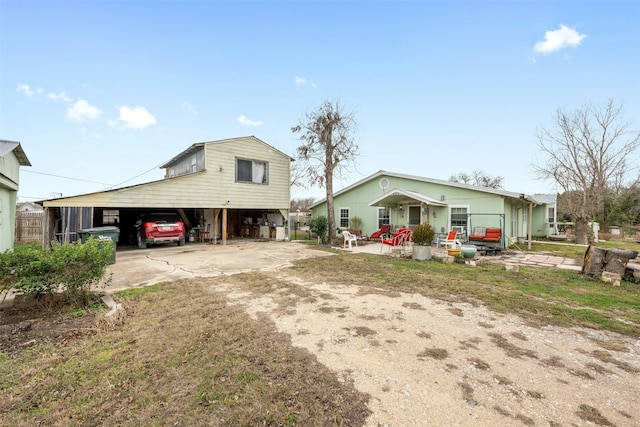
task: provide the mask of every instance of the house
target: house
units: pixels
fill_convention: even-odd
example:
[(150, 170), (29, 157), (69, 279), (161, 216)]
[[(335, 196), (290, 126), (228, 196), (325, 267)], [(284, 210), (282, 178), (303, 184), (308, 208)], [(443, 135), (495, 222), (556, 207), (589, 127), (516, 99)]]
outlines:
[(20, 166), (32, 166), (23, 150), (19, 142), (0, 140), (0, 253), (13, 249), (13, 245), (15, 236), (15, 223), (17, 195), (19, 186), (19, 170)]
[[(532, 236), (547, 237), (555, 231), (555, 195), (540, 195), (530, 196), (520, 193), (429, 178), (396, 173), (382, 170), (335, 193), (334, 202), (336, 225), (339, 229), (349, 228), (352, 217), (358, 217), (362, 220), (364, 236), (370, 234), (385, 224), (412, 227), (425, 222), (431, 224), (439, 235), (444, 235), (450, 230), (458, 230), (459, 239), (465, 240), (476, 227), (502, 229), (501, 243), (503, 247), (529, 236), (529, 225)], [(326, 198), (312, 205), (313, 215), (327, 215)]]
[(116, 226), (120, 228), (119, 244), (136, 244), (135, 224), (141, 215), (162, 212), (172, 212), (180, 215), (190, 235), (207, 232), (208, 236), (225, 244), (228, 238), (251, 236), (255, 237), (284, 239), (289, 216), (290, 190), (290, 167), (291, 157), (253, 136), (194, 143), (160, 167), (165, 170), (164, 178), (156, 181), (105, 191), (69, 197), (64, 197), (42, 201), (46, 211), (45, 230), (45, 241), (76, 241), (78, 229), (105, 226)]

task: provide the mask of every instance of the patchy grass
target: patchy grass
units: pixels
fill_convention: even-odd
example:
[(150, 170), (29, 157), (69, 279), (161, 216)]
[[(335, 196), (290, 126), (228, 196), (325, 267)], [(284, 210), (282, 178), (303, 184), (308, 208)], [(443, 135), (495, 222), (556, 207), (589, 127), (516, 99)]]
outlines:
[(204, 291), (199, 285), (187, 281), (169, 285), (160, 285), (117, 295), (124, 307), (126, 321), (94, 327), (71, 342), (45, 343), (24, 351), (0, 358), (0, 415), (3, 425), (87, 425), (120, 426), (184, 425), (291, 426), (363, 425), (369, 411), (365, 404), (369, 396), (355, 390), (349, 378), (339, 378), (305, 350), (292, 346), (288, 336), (277, 332), (272, 322), (264, 317), (254, 321), (239, 307), (228, 306), (224, 297)]
[[(504, 266), (482, 262), (476, 267), (458, 264), (446, 264), (433, 261), (419, 262), (404, 258), (381, 257), (376, 255), (339, 253), (334, 256), (297, 261), (294, 268), (298, 274), (310, 281), (327, 282), (361, 286), (361, 293), (378, 293), (392, 296), (398, 292), (415, 293), (446, 301), (470, 303), (474, 305), (483, 304), (500, 313), (512, 313), (520, 316), (532, 326), (556, 325), (561, 326), (578, 326), (611, 331), (634, 337), (640, 337), (640, 287), (635, 284), (624, 282), (618, 287), (612, 287), (577, 272), (557, 269), (521, 268), (519, 272), (505, 271)], [(334, 276), (327, 274), (328, 270), (341, 273)]]
[[(350, 378), (339, 378), (305, 350), (292, 346), (288, 336), (278, 333), (271, 321), (263, 316), (254, 321), (241, 307), (229, 305), (221, 295), (207, 292), (200, 284), (211, 285), (216, 279), (157, 285), (121, 293), (115, 297), (124, 305), (124, 315), (109, 323), (90, 312), (67, 313), (74, 322), (89, 322), (69, 335), (64, 331), (48, 340), (33, 339), (34, 343), (9, 351), (4, 346), (0, 352), (0, 417), (2, 425), (99, 425), (110, 426), (167, 425), (362, 426), (370, 412), (366, 406), (369, 396), (354, 389)], [(519, 272), (506, 272), (501, 265), (482, 263), (478, 267), (340, 252), (333, 256), (296, 261), (292, 274), (311, 282), (329, 282), (360, 286), (360, 292), (393, 296), (405, 291), (449, 302), (463, 302), (473, 305), (483, 304), (496, 311), (520, 316), (532, 325), (580, 326), (611, 331), (640, 338), (640, 287), (625, 282), (619, 287), (608, 286), (574, 272), (553, 269), (521, 268)], [(331, 295), (313, 296), (309, 289), (266, 273), (249, 273), (223, 278), (227, 282), (243, 282), (243, 289), (257, 296), (279, 293), (277, 312), (284, 314), (295, 309), (296, 304), (319, 298), (328, 302), (318, 311), (324, 316), (343, 316), (346, 308), (332, 304)], [(490, 332), (490, 339), (511, 357), (529, 358), (547, 366), (564, 367), (560, 358), (537, 360), (537, 354), (514, 344), (527, 338), (516, 332), (508, 336)], [(622, 341), (610, 340), (597, 343), (604, 350), (592, 352), (604, 365), (591, 364), (586, 368), (597, 374), (617, 369), (637, 373), (635, 369), (615, 358), (609, 351), (628, 351)], [(600, 425), (609, 425), (596, 409), (583, 405), (577, 414), (586, 421)], [(449, 356), (445, 349), (427, 348), (417, 357), (445, 361)], [(375, 331), (360, 325), (351, 332), (376, 346)], [(495, 407), (498, 412), (526, 425), (531, 422), (528, 417)], [(465, 400), (473, 404), (473, 389), (468, 382), (459, 383)], [(468, 361), (481, 370), (491, 369), (481, 358), (473, 358)], [(33, 330), (38, 326), (28, 318), (22, 319), (19, 327)], [(569, 371), (578, 377), (593, 378), (587, 371)], [(497, 383), (509, 385), (510, 379), (495, 376)], [(407, 304), (404, 308), (422, 311), (420, 304)], [(430, 339), (429, 332), (416, 332), (419, 339)], [(491, 330), (492, 324), (481, 321), (478, 326)], [(456, 365), (445, 363), (447, 371), (459, 369)], [(533, 398), (543, 398), (532, 392), (526, 392)], [(461, 344), (472, 347), (472, 340)]]
[[(581, 260), (584, 258), (584, 254), (587, 248), (579, 245), (562, 243), (532, 243), (532, 248), (529, 250), (526, 244), (513, 246), (513, 249), (520, 249), (535, 252), (544, 252), (556, 256), (561, 256)], [(640, 245), (636, 242), (632, 240), (628, 240), (618, 239), (619, 240), (601, 241), (593, 245), (596, 246), (606, 248), (616, 248), (640, 251)]]

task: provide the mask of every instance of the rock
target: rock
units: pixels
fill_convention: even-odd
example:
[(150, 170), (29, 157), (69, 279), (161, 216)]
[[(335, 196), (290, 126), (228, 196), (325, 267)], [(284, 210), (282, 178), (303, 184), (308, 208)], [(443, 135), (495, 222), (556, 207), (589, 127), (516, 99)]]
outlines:
[(612, 284), (614, 286), (620, 286), (621, 279), (621, 275), (620, 274), (606, 271), (602, 271), (601, 279), (603, 282)]
[(505, 264), (505, 270), (508, 271), (519, 272), (519, 266), (516, 264)]

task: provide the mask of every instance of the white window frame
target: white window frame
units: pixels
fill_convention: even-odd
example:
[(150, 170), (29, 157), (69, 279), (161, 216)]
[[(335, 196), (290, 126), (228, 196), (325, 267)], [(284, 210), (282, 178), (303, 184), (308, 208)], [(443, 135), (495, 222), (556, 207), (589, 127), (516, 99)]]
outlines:
[[(378, 207), (376, 211), (377, 211), (377, 219), (378, 229), (380, 229), (383, 224), (391, 225), (390, 224), (390, 209), (387, 207)], [(384, 219), (380, 216), (381, 211), (386, 211), (386, 221), (388, 222), (382, 222), (380, 221)]]
[[(340, 207), (338, 210), (338, 214), (339, 228), (344, 229), (345, 229), (349, 228), (350, 218), (351, 220), (350, 212), (350, 208), (346, 207)], [(347, 225), (343, 227), (343, 217), (341, 212), (346, 211), (347, 215), (346, 217), (346, 221)]]
[[(452, 223), (452, 209), (466, 209), (466, 222), (461, 234), (457, 228), (459, 234), (466, 235), (468, 229), (469, 221), (470, 205), (449, 205), (448, 214), (449, 218), (448, 219), (448, 226), (449, 230), (453, 230), (454, 225)], [(461, 227), (463, 226), (454, 226), (457, 227)]]

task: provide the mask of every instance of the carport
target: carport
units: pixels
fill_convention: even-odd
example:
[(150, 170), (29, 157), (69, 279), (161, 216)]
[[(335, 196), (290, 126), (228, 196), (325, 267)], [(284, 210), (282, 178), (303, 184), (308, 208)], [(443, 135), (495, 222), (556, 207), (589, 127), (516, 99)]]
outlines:
[(291, 158), (255, 137), (251, 136), (194, 144), (160, 167), (165, 170), (165, 177), (160, 180), (98, 192), (68, 197), (63, 197), (41, 201), (45, 209), (43, 243), (46, 247), (51, 241), (68, 242), (77, 241), (77, 230), (105, 226), (117, 226), (120, 230), (120, 245), (132, 244), (135, 240), (134, 225), (142, 214), (163, 213), (173, 213), (181, 217), (189, 234), (192, 230), (196, 235), (206, 230), (211, 240), (226, 244), (226, 239), (244, 237), (285, 239), (289, 215), (290, 191), (290, 166)]

